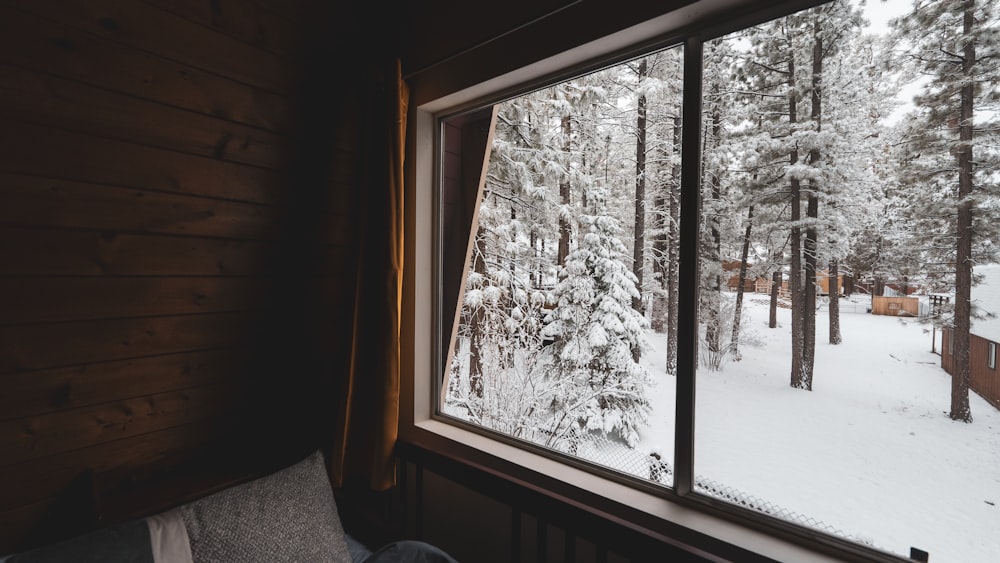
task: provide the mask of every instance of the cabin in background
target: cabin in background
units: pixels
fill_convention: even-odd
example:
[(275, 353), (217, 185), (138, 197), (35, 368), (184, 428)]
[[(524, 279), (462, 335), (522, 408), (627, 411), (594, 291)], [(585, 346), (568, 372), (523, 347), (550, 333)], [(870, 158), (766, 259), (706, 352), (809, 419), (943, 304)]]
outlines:
[[(1000, 410), (1000, 369), (997, 364), (1000, 345), (1000, 265), (986, 265), (974, 267), (974, 275), (981, 279), (972, 288), (971, 296), (975, 314), (982, 318), (973, 319), (970, 331), (970, 388)], [(941, 332), (941, 367), (950, 374), (954, 374), (953, 337), (952, 327), (944, 326)]]

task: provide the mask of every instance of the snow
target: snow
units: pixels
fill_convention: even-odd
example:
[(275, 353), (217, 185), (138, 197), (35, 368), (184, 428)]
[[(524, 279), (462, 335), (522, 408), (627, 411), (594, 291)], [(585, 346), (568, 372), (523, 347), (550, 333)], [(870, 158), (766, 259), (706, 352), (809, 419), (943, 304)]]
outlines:
[[(997, 561), (1000, 543), (1000, 412), (974, 393), (969, 396), (975, 422), (968, 424), (949, 420), (950, 378), (940, 367), (940, 357), (930, 352), (931, 335), (917, 320), (862, 314), (841, 314), (843, 345), (827, 345), (827, 315), (825, 307), (817, 313), (817, 353), (813, 392), (790, 388), (790, 310), (778, 309), (779, 328), (768, 329), (766, 295), (747, 294), (744, 303), (746, 340), (754, 340), (756, 346), (741, 345), (742, 361), (728, 361), (718, 373), (700, 369), (697, 382), (695, 471), (700, 480), (712, 480), (822, 524), (816, 526), (906, 557), (911, 546), (927, 551), (934, 563)], [(673, 452), (674, 383), (664, 372), (665, 335), (650, 334), (651, 349), (642, 362), (660, 384), (649, 391), (653, 412), (636, 448), (641, 452)]]

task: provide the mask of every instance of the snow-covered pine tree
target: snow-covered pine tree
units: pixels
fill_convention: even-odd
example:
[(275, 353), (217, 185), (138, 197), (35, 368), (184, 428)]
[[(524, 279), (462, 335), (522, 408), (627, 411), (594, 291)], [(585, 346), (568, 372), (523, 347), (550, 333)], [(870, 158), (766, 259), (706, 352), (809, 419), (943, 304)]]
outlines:
[(758, 176), (747, 185), (757, 194), (748, 201), (758, 204), (766, 203), (787, 209), (788, 252), (790, 256), (789, 287), (792, 300), (792, 321), (791, 386), (811, 390), (815, 352), (816, 272), (820, 257), (838, 258), (842, 251), (822, 247), (838, 239), (830, 231), (839, 219), (836, 202), (844, 196), (855, 136), (850, 127), (843, 127), (836, 112), (853, 96), (847, 89), (854, 82), (829, 80), (842, 66), (841, 59), (848, 54), (860, 22), (859, 15), (846, 1), (837, 1), (748, 29), (741, 39), (748, 45), (737, 76), (745, 86), (742, 98), (748, 106), (753, 117), (740, 133), (756, 151), (743, 157), (748, 160), (743, 169)]
[(631, 350), (644, 347), (643, 336), (647, 323), (644, 317), (632, 308), (632, 300), (638, 293), (635, 276), (627, 266), (627, 249), (621, 240), (622, 231), (616, 218), (605, 215), (584, 215), (579, 218), (582, 234), (577, 248), (570, 252), (555, 289), (556, 305), (548, 314), (544, 334), (555, 342), (546, 349), (551, 358), (544, 367), (551, 399), (548, 405), (549, 419), (545, 426), (553, 442), (581, 440), (590, 432), (615, 433), (631, 447), (638, 442), (638, 432), (647, 421), (649, 406), (646, 391), (649, 375), (633, 357)]
[(927, 250), (925, 263), (940, 262), (953, 264), (955, 295), (953, 329), (953, 369), (950, 418), (971, 423), (972, 415), (968, 399), (970, 326), (972, 316), (971, 291), (975, 263), (996, 258), (997, 227), (1000, 217), (996, 203), (998, 184), (996, 168), (998, 127), (995, 114), (1000, 108), (1000, 32), (995, 3), (987, 0), (916, 0), (910, 13), (892, 22), (902, 52), (899, 60), (926, 78), (920, 94), (913, 99), (917, 109), (911, 120), (907, 141), (910, 154), (902, 181), (918, 188), (911, 191), (913, 216), (921, 220), (923, 228), (914, 232), (930, 234), (924, 241)]

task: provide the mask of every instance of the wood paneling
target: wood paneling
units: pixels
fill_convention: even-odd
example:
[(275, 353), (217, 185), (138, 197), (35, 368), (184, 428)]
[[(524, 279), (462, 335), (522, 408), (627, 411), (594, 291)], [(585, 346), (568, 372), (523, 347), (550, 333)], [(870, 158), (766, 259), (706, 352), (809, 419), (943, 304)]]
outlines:
[(254, 323), (260, 321), (260, 315), (249, 313), (219, 313), (212, 314), (151, 317), (59, 323), (0, 326), (0, 373), (48, 368), (214, 348), (245, 344), (253, 335)]
[(102, 0), (20, 0), (8, 2), (20, 10), (120, 43), (125, 46), (244, 83), (273, 93), (288, 94), (291, 89), (291, 68), (277, 56), (149, 5), (134, 1)]
[[(292, 55), (298, 53), (300, 36), (291, 22), (280, 17), (274, 17), (274, 12), (270, 12), (257, 3), (235, 0), (146, 0), (146, 2), (194, 22), (207, 26), (233, 38), (279, 55)], [(281, 4), (294, 6), (296, 2), (284, 2)]]
[(241, 386), (233, 384), (214, 384), (204, 386), (143, 396), (94, 406), (62, 411), (55, 413), (0, 422), (0, 449), (4, 450), (7, 463), (15, 463), (155, 431), (190, 423), (213, 416), (216, 412), (228, 410), (242, 401)]
[(163, 459), (186, 451), (200, 448), (232, 435), (243, 422), (238, 417), (226, 416), (220, 412), (213, 424), (195, 423), (170, 427), (166, 429), (103, 443), (94, 446), (0, 467), (0, 477), (6, 485), (0, 489), (0, 503), (4, 506), (21, 506), (53, 497), (69, 487), (83, 471), (107, 471), (122, 465), (136, 465), (151, 464)]
[(280, 173), (266, 169), (160, 149), (142, 145), (27, 123), (0, 116), (0, 127), (5, 133), (0, 139), (0, 171), (86, 182), (132, 187), (158, 191), (268, 204), (283, 204), (288, 197), (288, 180)]
[(256, 277), (59, 277), (0, 278), (0, 310), (5, 310), (2, 322), (10, 324), (59, 322), (186, 314), (243, 311), (258, 309), (268, 296), (270, 280)]
[(990, 340), (972, 333), (970, 337), (970, 386), (985, 399), (1000, 410), (1000, 367), (996, 362), (999, 358), (994, 358), (994, 367), (989, 367)]
[(280, 236), (285, 210), (274, 206), (218, 200), (197, 196), (172, 194), (125, 187), (110, 186), (5, 173), (0, 173), (0, 189), (3, 193), (5, 205), (0, 207), (0, 224), (22, 226), (82, 229), (219, 237), (254, 240), (275, 240)]
[[(994, 368), (990, 368), (988, 362), (990, 341), (974, 333), (970, 334), (970, 347), (969, 354), (970, 388), (995, 407), (1000, 409), (1000, 363)], [(954, 375), (954, 356), (951, 349), (952, 342), (950, 326), (941, 329), (941, 367), (949, 374)]]
[(291, 126), (291, 102), (287, 98), (257, 89), (221, 76), (137, 50), (123, 48), (120, 44), (65, 25), (14, 9), (4, 8), (0, 20), (0, 60), (40, 72), (78, 80), (95, 86), (273, 131), (287, 131)]
[(43, 275), (149, 275), (165, 276), (262, 275), (267, 273), (281, 249), (277, 243), (137, 234), (118, 234), (114, 232), (99, 232), (0, 227), (0, 261), (8, 275), (36, 276)]
[[(313, 18), (325, 4), (311, 0), (0, 0), (0, 485), (0, 554), (85, 532), (97, 513), (121, 517), (147, 514), (229, 482), (234, 470), (219, 471), (219, 459), (244, 461), (226, 452), (239, 452), (270, 465), (291, 447), (318, 446), (319, 432), (300, 423), (319, 419), (317, 389), (332, 389), (349, 327), (359, 186), (364, 183), (358, 152), (366, 121), (339, 101), (350, 97), (336, 81), (303, 71), (336, 68), (336, 57), (357, 57), (365, 52), (308, 52), (331, 40), (309, 34), (345, 24)], [(186, 457), (182, 478), (138, 498), (125, 493), (109, 511), (97, 508), (91, 475), (153, 464), (168, 474)]]
[[(618, 520), (603, 517), (594, 504), (569, 502), (552, 490), (544, 487), (526, 486), (518, 479), (431, 452), (409, 444), (400, 444), (399, 449), (404, 468), (400, 473), (406, 493), (401, 520), (406, 526), (405, 537), (430, 541), (461, 560), (542, 562), (547, 561), (705, 561), (706, 552), (686, 542), (700, 539), (690, 532), (669, 531), (660, 523), (651, 528), (646, 517)], [(737, 561), (756, 561), (764, 558), (715, 539), (714, 560)]]
[[(286, 168), (285, 140), (280, 136), (265, 130), (91, 86), (83, 83), (28, 70), (8, 64), (0, 64), (0, 114), (14, 118), (25, 116), (40, 124), (82, 132), (99, 131), (101, 135), (120, 140), (202, 156), (275, 169)], [(87, 107), (87, 112), (81, 112), (80, 107)]]
[(45, 370), (23, 371), (0, 376), (0, 386), (4, 391), (0, 396), (0, 421), (68, 409), (72, 409), (237, 379), (249, 372), (253, 366), (253, 349), (248, 347), (185, 352), (117, 361), (109, 361)]
[[(275, 241), (285, 237), (290, 215), (285, 207), (220, 200), (196, 196), (163, 193), (125, 187), (101, 185), (16, 174), (0, 173), (0, 186), (5, 196), (5, 205), (0, 208), (0, 225), (84, 229), (111, 232), (153, 233), (216, 237), (262, 241)], [(354, 228), (354, 218), (343, 213), (348, 197), (338, 197), (329, 205), (331, 216), (336, 215), (338, 220), (324, 223), (316, 242), (333, 245), (345, 245), (350, 243)], [(350, 192), (343, 185), (335, 193), (347, 196)]]

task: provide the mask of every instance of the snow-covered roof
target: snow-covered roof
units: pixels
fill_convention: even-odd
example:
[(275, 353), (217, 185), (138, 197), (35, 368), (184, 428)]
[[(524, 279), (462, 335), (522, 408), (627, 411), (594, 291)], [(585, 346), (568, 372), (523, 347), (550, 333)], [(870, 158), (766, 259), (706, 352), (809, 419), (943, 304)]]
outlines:
[(972, 304), (981, 312), (993, 313), (994, 317), (983, 319), (974, 319), (972, 323), (971, 332), (982, 337), (995, 342), (1000, 342), (1000, 264), (989, 264), (991, 265), (975, 266), (974, 275), (982, 275), (982, 281), (971, 288)]

